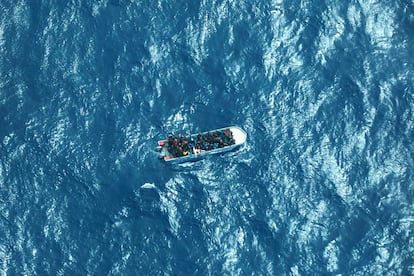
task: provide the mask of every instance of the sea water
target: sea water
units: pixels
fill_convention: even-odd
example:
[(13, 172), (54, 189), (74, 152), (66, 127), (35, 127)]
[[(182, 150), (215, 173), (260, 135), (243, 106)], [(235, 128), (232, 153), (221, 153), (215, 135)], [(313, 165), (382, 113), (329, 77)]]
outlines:
[[(414, 58), (414, 3), (410, 1), (319, 1), (297, 0), (250, 1), (244, 0), (179, 1), (87, 0), (56, 1), (0, 0), (0, 271), (2, 275), (400, 275), (414, 275)], [(247, 143), (240, 151), (207, 158), (198, 162), (172, 166), (160, 162), (154, 150), (157, 141), (172, 133), (194, 133), (238, 124), (248, 133)]]

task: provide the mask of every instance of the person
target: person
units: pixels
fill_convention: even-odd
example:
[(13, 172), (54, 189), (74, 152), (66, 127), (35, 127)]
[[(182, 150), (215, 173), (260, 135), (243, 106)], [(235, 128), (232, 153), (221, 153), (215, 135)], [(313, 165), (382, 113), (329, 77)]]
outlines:
[(169, 135), (167, 141), (169, 147), (172, 147), (173, 145), (173, 140), (172, 136)]

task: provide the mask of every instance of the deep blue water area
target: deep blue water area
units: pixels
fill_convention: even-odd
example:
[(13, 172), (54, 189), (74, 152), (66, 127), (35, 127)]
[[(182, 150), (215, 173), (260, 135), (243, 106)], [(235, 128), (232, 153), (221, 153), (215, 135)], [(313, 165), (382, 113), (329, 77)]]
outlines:
[[(8, 275), (414, 275), (414, 3), (410, 1), (235, 1), (231, 0), (191, 1), (54, 1), (0, 0), (0, 274)], [(237, 151), (179, 165), (169, 165), (160, 161), (154, 150), (158, 141), (171, 133), (195, 133), (238, 124), (248, 133), (247, 143)]]

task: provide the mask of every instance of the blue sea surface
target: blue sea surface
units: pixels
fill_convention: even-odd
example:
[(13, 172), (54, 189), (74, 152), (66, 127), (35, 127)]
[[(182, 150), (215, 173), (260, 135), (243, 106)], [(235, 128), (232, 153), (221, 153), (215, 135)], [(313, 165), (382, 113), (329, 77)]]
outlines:
[[(414, 275), (414, 1), (394, 1), (224, 0), (196, 1), (100, 0), (56, 1), (0, 0), (0, 275)], [(238, 151), (180, 165), (169, 165), (160, 161), (154, 150), (158, 141), (171, 133), (195, 133), (238, 124), (248, 133), (247, 143)]]

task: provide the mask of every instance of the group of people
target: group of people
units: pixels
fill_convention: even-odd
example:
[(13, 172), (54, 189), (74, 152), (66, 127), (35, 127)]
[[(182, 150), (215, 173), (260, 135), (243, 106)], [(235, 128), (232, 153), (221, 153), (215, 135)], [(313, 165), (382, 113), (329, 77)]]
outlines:
[(173, 157), (178, 157), (196, 154), (206, 151), (212, 150), (218, 148), (222, 148), (236, 143), (231, 132), (229, 129), (222, 130), (216, 131), (194, 135), (188, 137), (180, 134), (176, 136), (169, 135), (167, 141), (168, 150)]

